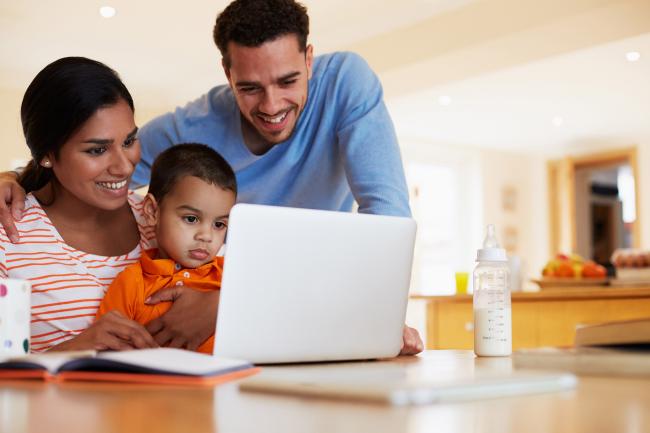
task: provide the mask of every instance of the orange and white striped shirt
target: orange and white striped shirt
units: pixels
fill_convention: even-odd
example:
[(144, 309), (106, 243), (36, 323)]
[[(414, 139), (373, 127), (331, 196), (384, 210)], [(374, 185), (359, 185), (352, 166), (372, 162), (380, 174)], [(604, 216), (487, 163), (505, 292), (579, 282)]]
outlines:
[(137, 222), (140, 233), (140, 243), (126, 255), (111, 257), (94, 255), (80, 251), (66, 244), (32, 193), (27, 195), (22, 220), (15, 222), (20, 235), (20, 243), (14, 244), (9, 241), (4, 230), (0, 226), (0, 277), (26, 279), (32, 283), (31, 310), (31, 351), (41, 352), (77, 335), (90, 326), (97, 312), (98, 307), (108, 287), (118, 273), (139, 259), (142, 251), (156, 246), (154, 228), (146, 226), (142, 211), (142, 197), (130, 191), (128, 201)]

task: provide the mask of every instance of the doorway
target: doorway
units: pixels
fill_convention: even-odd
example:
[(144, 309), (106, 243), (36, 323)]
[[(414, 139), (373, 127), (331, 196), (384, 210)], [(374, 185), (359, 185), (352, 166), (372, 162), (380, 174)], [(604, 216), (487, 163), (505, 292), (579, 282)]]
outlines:
[(551, 161), (548, 166), (551, 233), (551, 251), (556, 252), (575, 252), (587, 259), (593, 260), (602, 265), (611, 267), (610, 258), (616, 248), (640, 247), (640, 218), (637, 205), (639, 198), (636, 147), (619, 150), (577, 157), (569, 157), (556, 161)]

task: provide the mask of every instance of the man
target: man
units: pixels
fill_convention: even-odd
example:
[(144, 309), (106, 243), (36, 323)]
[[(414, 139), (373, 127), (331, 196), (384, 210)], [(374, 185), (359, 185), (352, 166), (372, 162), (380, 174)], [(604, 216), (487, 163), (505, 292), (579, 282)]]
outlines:
[[(131, 181), (137, 186), (148, 184), (151, 165), (156, 156), (165, 149), (179, 142), (196, 142), (208, 144), (225, 158), (236, 172), (240, 202), (347, 211), (351, 210), (355, 199), (361, 212), (410, 217), (407, 188), (394, 129), (385, 105), (379, 80), (360, 57), (351, 53), (335, 53), (314, 58), (312, 46), (307, 44), (309, 21), (306, 8), (293, 0), (235, 0), (218, 16), (214, 30), (214, 40), (220, 51), (228, 85), (218, 86), (199, 98), (144, 125), (139, 134), (142, 150), (142, 159)], [(214, 329), (217, 296), (207, 300), (206, 295), (184, 287), (159, 291), (150, 302), (173, 300), (175, 305), (166, 315), (150, 323), (147, 328), (158, 341), (175, 341), (174, 345), (186, 346), (189, 341), (208, 337)], [(20, 212), (22, 194), (9, 180), (0, 184), (0, 220), (10, 235), (17, 236), (6, 202), (12, 202), (12, 213)], [(416, 331), (405, 326), (403, 353), (416, 353), (422, 350), (422, 343)], [(186, 317), (198, 318), (192, 323), (212, 324), (212, 330), (207, 326), (193, 327)]]
[(393, 125), (383, 102), (380, 81), (360, 57), (351, 53), (337, 53), (314, 58), (312, 45), (307, 45), (308, 17), (304, 7), (290, 0), (239, 0), (230, 4), (218, 18), (214, 31), (214, 39), (222, 55), (222, 64), (230, 85), (217, 86), (198, 99), (145, 125), (139, 135), (143, 147), (142, 162), (136, 171), (134, 182), (143, 185), (148, 183), (150, 166), (156, 154), (177, 142), (196, 142), (208, 144), (224, 156), (236, 172), (242, 202), (349, 211), (355, 198), (361, 212), (392, 215), (409, 216), (408, 194)]

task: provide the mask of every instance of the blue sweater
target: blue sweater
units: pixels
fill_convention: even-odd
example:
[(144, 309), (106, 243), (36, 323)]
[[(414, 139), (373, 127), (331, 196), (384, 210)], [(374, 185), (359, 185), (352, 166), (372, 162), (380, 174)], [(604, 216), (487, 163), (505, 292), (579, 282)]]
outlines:
[(230, 163), (236, 174), (238, 185), (238, 202), (331, 210), (350, 211), (355, 198), (359, 206), (359, 212), (403, 216), (410, 216), (407, 187), (394, 128), (382, 98), (383, 93), (379, 80), (363, 59), (353, 53), (334, 53), (314, 58), (312, 77), (308, 86), (308, 100), (291, 137), (286, 141), (276, 145), (263, 155), (255, 155), (248, 150), (242, 138), (240, 112), (229, 85), (220, 85), (183, 107), (154, 119), (142, 127), (139, 133), (142, 149), (142, 159), (133, 176), (134, 187), (148, 184), (152, 162), (161, 151), (175, 144), (187, 142), (204, 143), (216, 150)]

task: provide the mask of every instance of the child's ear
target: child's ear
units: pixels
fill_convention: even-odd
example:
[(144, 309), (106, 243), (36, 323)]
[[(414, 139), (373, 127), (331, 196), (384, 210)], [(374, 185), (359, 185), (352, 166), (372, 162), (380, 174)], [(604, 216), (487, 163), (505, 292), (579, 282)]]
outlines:
[(156, 200), (152, 194), (148, 194), (144, 199), (143, 206), (143, 211), (146, 223), (150, 226), (154, 226), (157, 224), (159, 216), (159, 208), (158, 204)]

